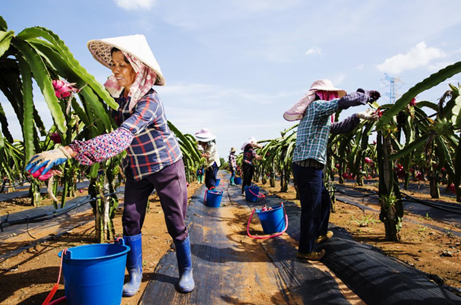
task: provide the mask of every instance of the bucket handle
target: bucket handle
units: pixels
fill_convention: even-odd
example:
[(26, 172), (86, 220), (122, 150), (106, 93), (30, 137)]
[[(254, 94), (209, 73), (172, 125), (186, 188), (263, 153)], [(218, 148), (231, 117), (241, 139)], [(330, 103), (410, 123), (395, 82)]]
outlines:
[[(48, 305), (58, 289), (61, 276), (63, 261), (65, 254), (66, 256), (68, 252), (70, 257), (70, 252), (67, 248), (62, 250), (61, 260), (58, 278), (57, 283), (55, 284), (43, 303), (41, 304), (44, 305)], [(54, 302), (56, 302), (62, 300), (62, 298), (59, 299), (53, 302), (54, 304), (58, 304)]]
[(206, 190), (204, 196), (204, 201), (203, 199), (205, 205), (206, 203), (206, 201), (208, 190)]
[(247, 188), (249, 192), (258, 198), (263, 198), (267, 197), (263, 194), (260, 195), (258, 194), (253, 193), (253, 191), (251, 191), (251, 187), (249, 188)]
[(118, 244), (123, 246), (125, 245), (125, 241), (122, 237), (118, 237), (113, 240), (115, 241), (111, 241), (115, 244)]
[[(204, 200), (203, 200), (206, 205), (207, 194), (208, 192), (214, 189), (219, 191), (217, 188), (218, 187), (212, 186), (209, 190), (207, 189), (204, 194)], [(219, 192), (223, 193), (223, 191), (221, 191)]]
[(283, 203), (282, 201), (280, 205), (282, 206), (285, 216), (285, 228), (282, 232), (276, 233), (272, 235), (267, 236), (255, 236), (251, 235), (249, 231), (251, 220), (256, 210), (256, 208), (254, 208), (251, 214), (247, 224), (247, 233), (249, 237), (256, 239), (266, 239), (276, 237), (281, 235), (286, 232), (286, 231), (288, 227), (288, 217)]
[(66, 248), (66, 250), (65, 248), (62, 252), (61, 258), (64, 258), (62, 257), (66, 256), (66, 259), (71, 259), (72, 253), (72, 251)]

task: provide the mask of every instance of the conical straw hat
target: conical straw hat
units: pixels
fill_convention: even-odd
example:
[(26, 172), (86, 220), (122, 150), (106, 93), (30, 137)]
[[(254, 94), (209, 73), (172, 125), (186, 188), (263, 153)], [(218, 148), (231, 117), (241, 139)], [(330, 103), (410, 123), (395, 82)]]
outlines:
[(165, 84), (165, 80), (158, 63), (146, 40), (145, 36), (140, 34), (125, 36), (95, 40), (90, 40), (87, 45), (94, 58), (106, 67), (110, 68), (111, 54), (111, 49), (114, 47), (122, 51), (126, 52), (135, 57), (154, 70), (157, 75), (157, 79), (155, 85), (161, 86)]

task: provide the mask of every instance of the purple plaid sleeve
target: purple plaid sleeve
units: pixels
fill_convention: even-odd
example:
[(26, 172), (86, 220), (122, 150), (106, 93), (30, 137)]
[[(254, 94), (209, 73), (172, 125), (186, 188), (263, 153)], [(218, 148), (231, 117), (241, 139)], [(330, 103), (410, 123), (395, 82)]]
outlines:
[(69, 145), (77, 155), (75, 158), (80, 164), (86, 165), (90, 165), (101, 162), (119, 154), (129, 147), (134, 137), (134, 135), (128, 130), (121, 127), (108, 134), (101, 135), (87, 141), (75, 141)]

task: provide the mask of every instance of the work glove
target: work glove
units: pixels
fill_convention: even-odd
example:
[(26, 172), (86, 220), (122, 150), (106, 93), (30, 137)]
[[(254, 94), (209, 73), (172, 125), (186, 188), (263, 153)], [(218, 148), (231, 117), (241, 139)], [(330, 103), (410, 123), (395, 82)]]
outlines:
[(361, 88), (360, 88), (355, 92), (360, 92), (366, 94), (368, 94), (369, 97), (367, 103), (371, 103), (370, 104), (376, 101), (380, 98), (380, 93), (378, 91), (372, 90), (367, 91)]
[(33, 174), (40, 169), (43, 169), (41, 176), (45, 175), (49, 170), (55, 166), (65, 163), (67, 159), (72, 158), (71, 156), (64, 147), (60, 146), (58, 149), (47, 151), (34, 155), (30, 160), (25, 169), (27, 171)]
[(374, 90), (371, 90), (368, 92), (370, 96), (370, 100), (369, 103), (374, 103), (372, 102), (377, 101), (380, 97), (381, 96), (379, 92)]
[(362, 119), (372, 121), (376, 121), (379, 119), (379, 115), (377, 113), (373, 112), (372, 113), (370, 109), (368, 109), (362, 112), (357, 113), (357, 117), (360, 119)]

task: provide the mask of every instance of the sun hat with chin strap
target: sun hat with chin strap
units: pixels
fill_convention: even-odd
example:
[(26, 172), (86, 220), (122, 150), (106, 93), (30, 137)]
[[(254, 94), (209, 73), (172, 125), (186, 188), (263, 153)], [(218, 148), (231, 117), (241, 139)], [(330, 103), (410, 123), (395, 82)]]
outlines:
[(302, 119), (307, 108), (315, 99), (315, 93), (318, 91), (334, 91), (338, 93), (339, 99), (347, 94), (346, 90), (335, 88), (330, 80), (326, 79), (321, 79), (323, 80), (318, 80), (313, 83), (310, 88), (309, 91), (288, 110), (283, 114), (284, 119), (288, 121), (294, 121)]

